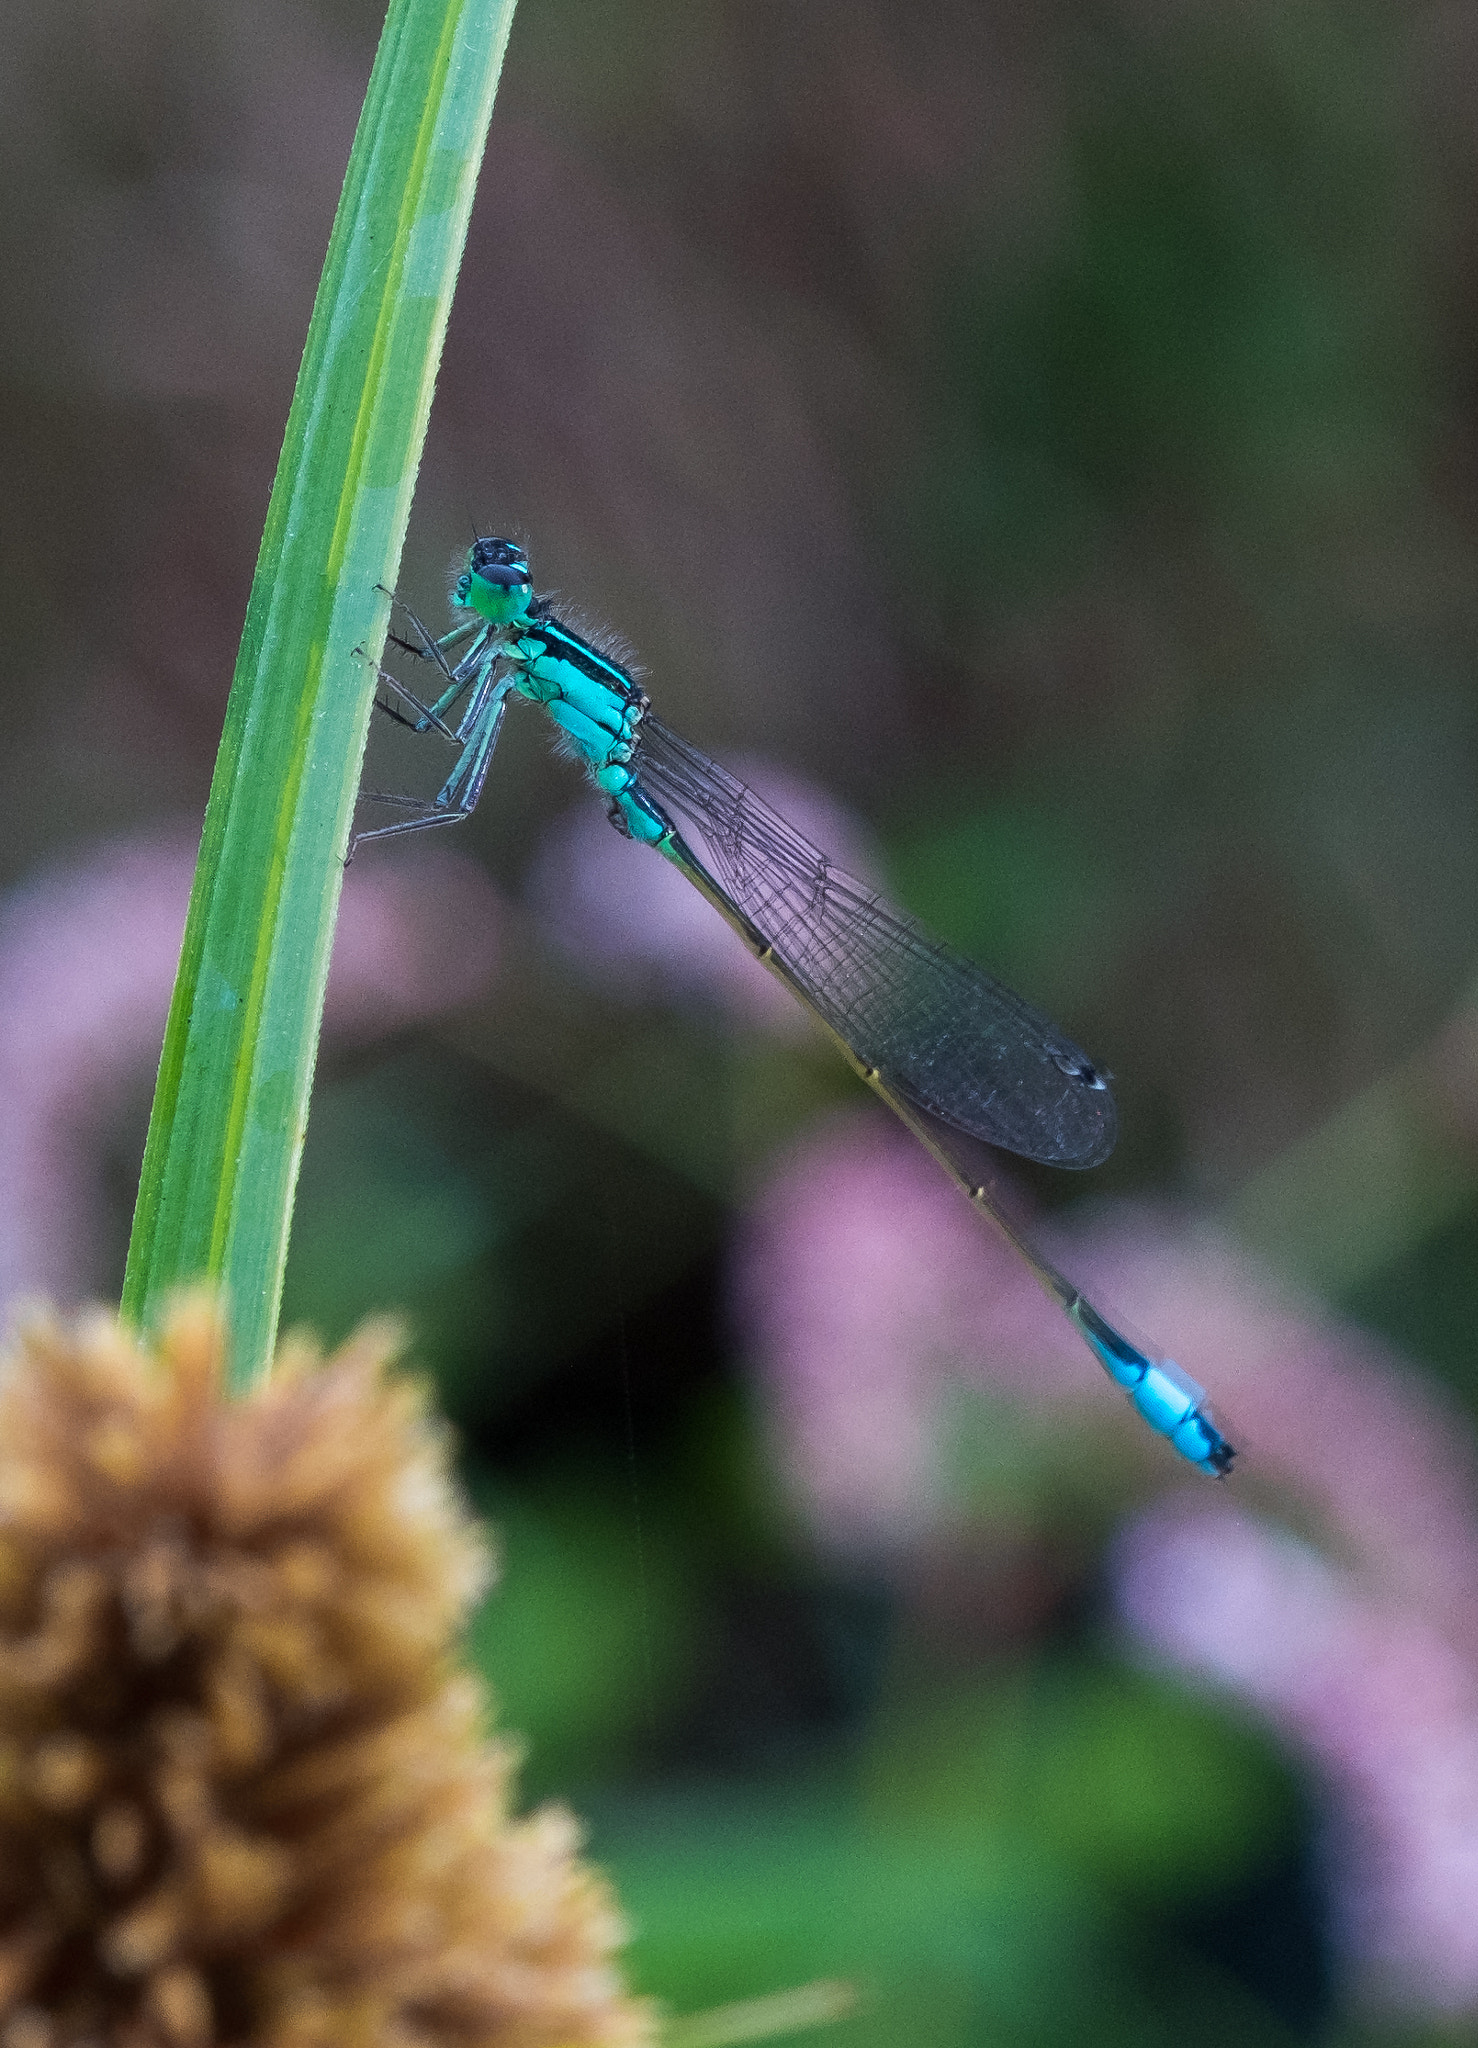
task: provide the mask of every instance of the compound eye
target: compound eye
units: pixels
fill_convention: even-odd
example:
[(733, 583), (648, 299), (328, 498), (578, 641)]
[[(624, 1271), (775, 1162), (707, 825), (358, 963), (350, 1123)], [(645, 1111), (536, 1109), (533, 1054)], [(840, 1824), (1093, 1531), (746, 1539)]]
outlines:
[(470, 565), (477, 574), (486, 574), (489, 568), (515, 566), (527, 569), (527, 558), (525, 552), (510, 541), (494, 537), (485, 537), (475, 543), (471, 552)]
[(481, 580), (491, 585), (506, 589), (525, 587), (529, 581), (526, 568), (488, 563), (479, 567), (477, 573)]

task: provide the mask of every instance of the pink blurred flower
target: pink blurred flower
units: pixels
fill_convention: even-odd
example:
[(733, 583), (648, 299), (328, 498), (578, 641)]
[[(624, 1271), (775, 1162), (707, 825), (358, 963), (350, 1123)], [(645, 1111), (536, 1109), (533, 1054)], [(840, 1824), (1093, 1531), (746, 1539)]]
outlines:
[(1151, 1512), (1132, 1525), (1117, 1545), (1115, 1576), (1122, 1615), (1143, 1643), (1179, 1667), (1219, 1685), (1262, 1714), (1314, 1764), (1327, 1785), (1334, 1810), (1327, 1850), (1334, 1930), (1363, 1992), (1390, 2005), (1461, 2012), (1478, 2004), (1478, 1669), (1430, 1619), (1370, 1595), (1356, 1574), (1334, 1566), (1307, 1544), (1246, 1514), (1222, 1508), (1209, 1513)]
[[(609, 825), (597, 800), (588, 797), (559, 816), (545, 832), (525, 882), (528, 901), (564, 951), (620, 994), (637, 999), (652, 994), (729, 1009), (743, 1024), (803, 1036), (808, 1027), (798, 1003), (754, 959), (717, 913), (667, 861), (626, 839)], [(839, 865), (865, 878), (876, 868), (876, 855), (856, 817), (814, 785), (760, 760), (734, 763), (734, 770)]]
[[(177, 962), (199, 833), (181, 828), (116, 841), (36, 876), (0, 903), (0, 1304), (25, 1291), (73, 1299), (92, 1285), (101, 1197), (98, 1166), (103, 1134), (132, 1094), (149, 1083), (157, 1062)], [(474, 864), (440, 847), (390, 865), (361, 861), (347, 874), (324, 1023), (329, 1034), (363, 1040), (470, 1001), (487, 985), (495, 963), (498, 899)]]
[(868, 1552), (916, 1540), (935, 1523), (942, 1504), (943, 1416), (948, 1389), (961, 1379), (979, 1375), (1048, 1401), (1071, 1402), (1100, 1392), (1095, 1370), (1003, 1242), (993, 1237), (916, 1143), (868, 1112), (834, 1120), (803, 1140), (762, 1191), (737, 1242), (734, 1265), (736, 1309), (772, 1410), (776, 1451), (798, 1500), (827, 1541)]

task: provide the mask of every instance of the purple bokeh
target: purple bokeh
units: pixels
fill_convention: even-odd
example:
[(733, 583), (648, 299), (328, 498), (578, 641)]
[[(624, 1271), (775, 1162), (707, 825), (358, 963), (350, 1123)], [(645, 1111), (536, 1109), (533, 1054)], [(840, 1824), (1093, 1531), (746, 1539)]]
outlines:
[[(755, 960), (722, 919), (670, 863), (612, 829), (598, 802), (588, 798), (560, 815), (544, 834), (526, 877), (525, 894), (531, 908), (562, 950), (614, 993), (633, 1000), (653, 995), (727, 1012), (744, 1024), (784, 1035), (802, 1036), (810, 1028), (793, 997)], [(813, 785), (762, 760), (735, 762), (734, 771), (842, 867), (866, 879), (877, 869), (877, 854), (854, 814)]]
[[(199, 834), (182, 826), (113, 841), (39, 874), (0, 902), (0, 1306), (35, 1292), (68, 1303), (97, 1288), (102, 1204), (101, 1155), (109, 1128), (129, 1100), (147, 1088), (157, 1064), (178, 959)], [(325, 1011), (326, 1033), (364, 1041), (471, 1001), (484, 990), (495, 968), (499, 898), (476, 865), (440, 847), (394, 865), (360, 861), (346, 876)]]
[(1168, 1664), (1225, 1690), (1265, 1718), (1313, 1766), (1324, 1783), (1331, 1817), (1324, 1846), (1333, 1934), (1359, 1989), (1383, 2005), (1468, 2014), (1478, 2002), (1478, 1673), (1469, 1646), (1456, 1641), (1437, 1620), (1372, 1591), (1366, 1573), (1335, 1564), (1308, 1543), (1251, 1514), (1224, 1507), (1210, 1513), (1161, 1508), (1130, 1523), (1115, 1549), (1113, 1575), (1120, 1612), (1140, 1643)]

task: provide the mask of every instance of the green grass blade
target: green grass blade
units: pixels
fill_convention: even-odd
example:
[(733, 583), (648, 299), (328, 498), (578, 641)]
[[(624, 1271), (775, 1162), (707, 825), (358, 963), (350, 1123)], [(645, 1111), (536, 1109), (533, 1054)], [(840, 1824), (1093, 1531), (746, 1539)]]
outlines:
[(228, 1301), (238, 1385), (265, 1370), (271, 1354), (344, 856), (373, 694), (373, 673), (354, 653), (382, 649), (389, 606), (376, 584), (393, 585), (513, 0), (392, 0), (349, 162), (277, 472), (214, 777), (146, 1148), (123, 1293), (124, 1314), (146, 1326), (172, 1288), (202, 1278), (218, 1284)]

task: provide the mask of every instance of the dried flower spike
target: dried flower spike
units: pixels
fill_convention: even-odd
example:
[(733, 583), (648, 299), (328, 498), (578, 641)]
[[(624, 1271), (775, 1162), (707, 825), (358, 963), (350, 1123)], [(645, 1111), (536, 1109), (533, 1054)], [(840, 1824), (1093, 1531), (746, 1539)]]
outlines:
[(446, 1440), (413, 1383), (389, 1375), (396, 1330), (368, 1325), (326, 1362), (305, 1342), (287, 1345), (272, 1378), (243, 1400), (226, 1400), (222, 1326), (204, 1300), (178, 1305), (152, 1356), (102, 1313), (67, 1324), (41, 1316), (24, 1326), (0, 1391), (0, 2048), (436, 2048), (557, 2048), (650, 2041), (650, 2014), (625, 1996), (611, 1959), (622, 1932), (606, 1887), (578, 1858), (575, 1822), (558, 1808), (509, 1820), (510, 1752), (480, 1739), (481, 1692), (453, 1662), (455, 1631), (488, 1576), (485, 1548), (451, 1488)]

